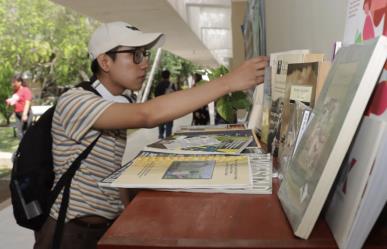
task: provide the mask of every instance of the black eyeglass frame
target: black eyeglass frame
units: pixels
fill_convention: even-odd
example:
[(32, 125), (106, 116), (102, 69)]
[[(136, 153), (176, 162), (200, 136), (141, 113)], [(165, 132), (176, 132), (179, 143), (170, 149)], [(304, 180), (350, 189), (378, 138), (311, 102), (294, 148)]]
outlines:
[(110, 54), (125, 53), (129, 53), (133, 54), (133, 61), (135, 64), (139, 64), (144, 60), (142, 59), (147, 58), (150, 56), (150, 52), (149, 50), (145, 50), (143, 51), (139, 49), (126, 49), (128, 50), (123, 50), (109, 51), (105, 53)]

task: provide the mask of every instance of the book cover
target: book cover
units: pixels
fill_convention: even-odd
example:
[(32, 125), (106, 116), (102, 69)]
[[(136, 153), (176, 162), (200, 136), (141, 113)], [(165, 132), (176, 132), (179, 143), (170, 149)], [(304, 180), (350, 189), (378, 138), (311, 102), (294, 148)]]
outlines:
[(279, 157), (281, 157), (281, 147), (283, 147), (287, 133), (288, 128), (289, 120), (293, 113), (295, 108), (295, 101), (299, 101), (313, 108), (315, 100), (319, 63), (317, 62), (310, 63), (296, 63), (288, 65), (286, 83), (286, 89), (285, 93), (283, 110), (282, 115), (282, 119), (280, 133), (280, 144)]
[(314, 104), (316, 104), (319, 96), (320, 96), (320, 93), (325, 81), (331, 66), (331, 62), (327, 61), (322, 61), (324, 62), (319, 62), (319, 66), (318, 70), (317, 81), (316, 87), (315, 100)]
[(272, 154), (273, 156), (277, 156), (279, 143), (279, 133), (282, 115), (284, 96), (285, 96), (287, 65), (290, 63), (299, 63), (303, 62), (304, 55), (310, 52), (306, 50), (295, 51), (286, 51), (282, 53), (276, 53), (270, 55), (271, 76), (271, 105), (269, 115), (269, 129), (266, 142), (268, 152)]
[(280, 187), (278, 194), (281, 203), (296, 236), (304, 239), (308, 238), (324, 204), (326, 198), (354, 135), (368, 101), (375, 86), (387, 55), (387, 37), (382, 37), (360, 44), (341, 48), (338, 53), (329, 73), (317, 103), (313, 111), (314, 116), (307, 127), (296, 151), (290, 163), (289, 169), (286, 173)]
[(155, 156), (145, 157), (141, 156), (136, 158), (130, 166), (122, 172), (120, 176), (111, 184), (112, 187), (135, 188), (154, 188), (158, 189), (171, 188), (237, 188), (252, 187), (252, 182), (250, 170), (249, 157), (245, 156), (213, 155), (196, 155), (194, 156)]
[[(370, 100), (365, 113), (365, 116), (370, 116), (387, 122), (387, 110), (386, 112), (387, 106), (387, 81), (385, 80), (379, 80), (379, 82), (376, 87)], [(381, 79), (384, 75), (383, 74), (387, 74), (387, 70), (384, 70), (382, 74)]]
[[(133, 162), (134, 159), (126, 163), (120, 168), (113, 172), (102, 180), (103, 181), (98, 182), (98, 185), (106, 187), (111, 187), (112, 182), (113, 182), (121, 175), (123, 171), (130, 167)], [(133, 158), (142, 157), (147, 157), (156, 156), (160, 157), (181, 156), (195, 156), (193, 155), (182, 155), (174, 153), (150, 152), (152, 151), (141, 151)]]
[(285, 172), (289, 166), (289, 163), (292, 157), (307, 126), (310, 117), (311, 112), (311, 108), (299, 101), (295, 101), (294, 106), (295, 107), (293, 113), (292, 113), (284, 141), (280, 146), (279, 165), (278, 174), (279, 172), (279, 178), (282, 179)]
[(244, 45), (245, 57), (246, 59), (251, 58), (255, 56), (262, 55), (266, 55), (265, 27), (264, 6), (264, 0), (256, 0), (254, 1), (250, 1), (246, 6), (246, 14), (244, 17), (243, 23), (241, 29), (243, 37)]
[(271, 71), (271, 67), (266, 67), (265, 69), (265, 73), (263, 87), (263, 101), (262, 105), (261, 126), (261, 141), (266, 144), (267, 144), (268, 137), (269, 131), (269, 121), (271, 105), (271, 75), (272, 75)]
[[(340, 249), (360, 249), (364, 241), (354, 246), (351, 242), (356, 237), (361, 235), (359, 233), (351, 234), (351, 232), (356, 216), (365, 221), (370, 220), (369, 216), (376, 215), (367, 213), (359, 215), (358, 211), (361, 204), (368, 197), (363, 194), (372, 185), (382, 186), (383, 182), (375, 182), (369, 181), (377, 169), (373, 169), (379, 148), (382, 143), (383, 135), (387, 133), (386, 122), (381, 121), (374, 118), (364, 117), (355, 139), (340, 170), (332, 197), (328, 205), (325, 218)], [(379, 200), (373, 197), (368, 204), (374, 204), (378, 202), (385, 202), (387, 197), (387, 190), (379, 189), (378, 191), (385, 191), (385, 197)], [(371, 229), (362, 229), (361, 233), (368, 233)], [(384, 174), (385, 175), (387, 171), (385, 166)], [(375, 196), (375, 193), (370, 194)], [(347, 245), (352, 244), (351, 247)]]
[(288, 65), (293, 63), (316, 62), (321, 62), (325, 59), (323, 54), (310, 54), (305, 51), (301, 50), (299, 53), (293, 52), (292, 53), (288, 52), (272, 54), (270, 60), (270, 65), (272, 66), (271, 87), (271, 106), (269, 120), (269, 133), (267, 139), (267, 144), (268, 152), (272, 153), (273, 156), (277, 156), (280, 142), (280, 132), (282, 120), (282, 115), (284, 104), (285, 97), (286, 93), (286, 81), (287, 75)]
[(165, 152), (187, 154), (238, 154), (242, 152), (252, 141), (251, 131), (249, 135), (237, 135), (234, 133), (233, 135), (223, 134), (196, 134), (192, 133), (185, 135), (174, 135), (168, 138), (160, 140), (152, 144), (146, 146), (144, 150), (159, 152)]
[[(382, 207), (380, 202), (385, 202), (385, 194), (382, 190), (386, 189), (385, 181), (381, 180), (379, 174), (385, 174), (385, 170), (381, 169), (377, 165), (381, 164), (380, 160), (381, 156), (372, 157), (369, 153), (369, 158), (367, 164), (354, 163), (358, 167), (353, 169), (354, 172), (361, 171), (367, 171), (370, 163), (373, 164), (371, 172), (368, 176), (366, 185), (357, 184), (355, 189), (361, 192), (356, 194), (353, 189), (349, 197), (344, 196), (342, 200), (338, 201), (338, 188), (335, 193), (335, 197), (330, 204), (330, 215), (340, 211), (343, 205), (350, 202), (354, 205), (353, 210), (350, 214), (346, 214), (343, 219), (345, 226), (342, 226), (343, 231), (338, 231), (337, 226), (328, 215), (326, 218), (330, 224), (331, 229), (341, 249), (342, 248), (360, 248), (366, 239)], [(386, 20), (387, 2), (375, 0), (349, 0), (347, 4), (347, 13), (343, 44), (348, 45), (365, 41), (381, 35), (386, 35)], [(370, 124), (370, 119), (374, 119), (380, 122), (387, 122), (387, 112), (385, 111), (387, 107), (387, 62), (370, 99), (360, 127), (363, 133), (372, 135), (376, 132)], [(358, 142), (351, 151), (352, 157), (357, 158), (362, 157), (364, 151), (370, 152), (373, 147), (369, 145)], [(386, 154), (387, 150), (383, 144), (379, 144), (377, 149), (378, 153)], [(349, 180), (355, 177), (348, 173)], [(361, 200), (357, 199), (359, 194), (362, 194)], [(357, 177), (359, 181), (362, 178)], [(357, 136), (361, 136), (360, 132)]]
[[(317, 100), (331, 65), (331, 62), (309, 62), (305, 63), (288, 64), (288, 68), (287, 85), (281, 124), (280, 138), (278, 154), (279, 159), (283, 158), (282, 152), (288, 131), (289, 120), (293, 113), (295, 102), (299, 101), (313, 108)], [(317, 59), (312, 56), (310, 56), (309, 60)]]
[[(252, 106), (248, 113), (247, 118), (247, 128), (255, 130), (259, 132), (261, 131), (261, 126), (262, 122), (261, 120), (262, 116), (263, 100), (263, 94), (264, 96), (263, 89), (264, 85), (260, 85), (256, 86), (253, 94), (252, 105)], [(265, 73), (265, 77), (267, 77), (266, 72)]]
[(346, 248), (356, 249), (361, 248), (381, 213), (387, 202), (387, 181), (384, 179), (387, 173), (386, 169), (387, 155), (387, 132), (385, 130), (381, 140), (382, 142), (379, 147), (376, 158), (363, 195), (352, 226), (349, 234)]

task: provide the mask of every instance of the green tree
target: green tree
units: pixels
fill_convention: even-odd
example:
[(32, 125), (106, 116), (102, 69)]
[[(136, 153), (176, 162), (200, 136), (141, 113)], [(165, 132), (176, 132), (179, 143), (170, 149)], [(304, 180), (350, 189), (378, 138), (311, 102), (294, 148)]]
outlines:
[[(161, 70), (168, 69), (171, 73), (171, 80), (176, 83), (179, 88), (181, 88), (188, 83), (188, 77), (201, 68), (201, 67), (195, 64), (190, 61), (176, 55), (165, 50), (164, 49), (161, 56), (159, 66), (159, 70), (157, 71), (153, 81), (155, 85), (160, 81), (161, 77)], [(152, 53), (151, 61), (153, 61), (154, 53)]]
[(2, 85), (1, 83), (0, 88), (0, 102), (1, 100), (0, 107), (0, 112), (5, 120), (7, 127), (10, 123), (10, 118), (13, 112), (12, 113), (12, 108), (6, 105), (5, 103), (5, 99), (9, 97), (12, 90), (11, 89), (11, 84), (9, 83), (12, 76), (12, 68), (8, 65), (4, 64), (0, 64), (0, 82), (7, 82), (7, 84)]
[(17, 72), (29, 72), (33, 76), (29, 81), (35, 85), (39, 85), (43, 90), (47, 90), (49, 86), (66, 85), (75, 84), (88, 75), (90, 62), (87, 56), (87, 42), (90, 35), (97, 23), (70, 10), (55, 4), (46, 0), (0, 0), (0, 18), (3, 22), (0, 26), (0, 90), (0, 111), (5, 117), (8, 115), (4, 106), (4, 96), (8, 96), (11, 94), (10, 83), (10, 76)]

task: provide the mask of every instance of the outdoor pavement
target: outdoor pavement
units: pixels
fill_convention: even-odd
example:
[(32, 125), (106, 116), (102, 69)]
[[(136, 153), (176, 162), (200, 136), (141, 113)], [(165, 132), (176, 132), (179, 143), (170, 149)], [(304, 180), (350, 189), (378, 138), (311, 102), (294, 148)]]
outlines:
[[(34, 241), (34, 236), (32, 231), (21, 227), (17, 225), (13, 217), (12, 208), (10, 198), (0, 203), (0, 249), (32, 249)], [(140, 129), (130, 134), (127, 140), (127, 144), (123, 161), (125, 163), (132, 159), (145, 145), (152, 143), (158, 140), (158, 127), (150, 129)], [(174, 121), (173, 131), (178, 129), (180, 125), (191, 125), (192, 115), (188, 115)], [(10, 159), (11, 157), (11, 153), (0, 152), (0, 165), (7, 165), (11, 167)], [(5, 164), (1, 163), (5, 162)]]
[(0, 167), (3, 166), (10, 168), (11, 167), (11, 163), (10, 159), (12, 155), (12, 153), (6, 152), (0, 152)]

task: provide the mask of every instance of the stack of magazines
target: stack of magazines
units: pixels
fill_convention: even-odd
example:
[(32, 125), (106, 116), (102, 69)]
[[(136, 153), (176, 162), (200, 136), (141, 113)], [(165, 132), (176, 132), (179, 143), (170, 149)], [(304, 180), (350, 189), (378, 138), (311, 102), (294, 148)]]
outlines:
[(173, 136), (156, 142), (147, 146), (132, 160), (100, 182), (100, 186), (110, 187), (152, 189), (174, 191), (224, 193), (267, 194), (272, 194), (272, 162), (270, 154), (266, 154), (259, 148), (251, 130), (245, 130), (227, 129), (195, 132), (185, 129), (184, 132), (178, 132)]

